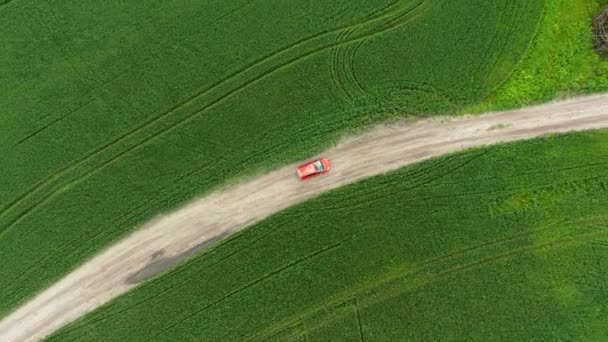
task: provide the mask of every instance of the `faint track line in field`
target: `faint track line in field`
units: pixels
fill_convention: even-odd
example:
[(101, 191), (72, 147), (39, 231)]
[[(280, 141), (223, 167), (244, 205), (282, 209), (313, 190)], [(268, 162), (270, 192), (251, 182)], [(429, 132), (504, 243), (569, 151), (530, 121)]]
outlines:
[[(35, 268), (34, 267), (42, 262), (43, 263), (51, 259), (51, 256), (48, 256), (35, 262), (22, 273), (5, 286), (9, 287), (32, 272)], [(84, 239), (91, 241), (100, 238), (109, 231), (105, 230), (91, 237), (87, 237), (74, 240), (65, 245), (60, 248), (55, 249), (50, 255), (53, 255), (55, 251), (64, 248), (77, 245)], [(123, 219), (123, 221), (137, 216), (134, 213), (144, 208), (149, 201), (147, 201), (124, 214), (119, 217), (119, 220)], [(208, 168), (205, 167), (199, 168), (187, 173), (185, 176), (180, 178), (180, 180), (187, 179), (197, 175), (205, 171)], [(259, 238), (250, 243), (256, 242), (268, 234), (264, 234)], [(241, 251), (235, 251), (235, 252), (226, 257), (228, 257)], [(166, 190), (174, 190), (174, 187), (172, 187)], [(291, 219), (288, 223), (295, 221)], [(166, 191), (160, 191), (165, 194), (166, 194)], [(268, 232), (269, 235), (274, 229)], [(227, 243), (232, 240), (228, 240), (224, 243)], [(235, 239), (239, 237), (236, 235)], [(77, 251), (71, 254), (79, 252)]]
[[(543, 19), (546, 7), (547, 2), (543, 1), (542, 5), (543, 7), (541, 10), (541, 15), (538, 17), (535, 29), (528, 42), (525, 49), (521, 53), (521, 54), (514, 64), (516, 66), (520, 64), (524, 59), (537, 37), (540, 30)], [(516, 67), (512, 69), (504, 78), (501, 82), (498, 82), (494, 88), (490, 90), (484, 98), (480, 99), (480, 103), (484, 102), (492, 96), (499, 90), (501, 86), (507, 82), (515, 72)]]
[[(93, 93), (95, 91), (99, 90), (108, 84), (112, 82), (122, 76), (126, 73), (138, 67), (143, 65), (157, 57), (158, 56), (149, 56), (144, 59), (140, 62), (134, 64), (123, 70), (115, 75), (111, 76), (108, 80), (102, 82), (90, 88), (82, 97), (90, 97)], [(46, 126), (39, 130), (49, 129), (48, 128), (61, 120), (53, 119), (48, 123), (44, 125)], [(41, 117), (38, 121), (43, 121), (49, 117), (53, 114), (46, 114)], [(14, 148), (22, 142), (20, 141), (13, 146)], [(70, 106), (79, 101), (74, 101), (69, 104)], [(69, 111), (74, 111), (79, 108), (76, 108)], [(39, 134), (40, 132), (35, 133)]]
[[(343, 82), (340, 70), (340, 55), (342, 52), (342, 46), (336, 46), (330, 50), (330, 74), (336, 87), (343, 97), (352, 101), (352, 99)], [(378, 18), (388, 13), (398, 5), (400, 1), (398, 0), (384, 8), (372, 13), (364, 18), (364, 20), (370, 20)], [(357, 26), (352, 26), (342, 31), (335, 41), (341, 42), (350, 37), (353, 32), (357, 30)]]
[[(487, 61), (486, 65), (492, 63), (492, 67), (488, 68), (490, 71), (493, 70), (500, 59), (500, 55), (502, 55), (505, 50), (507, 44), (503, 42), (507, 39), (503, 39), (498, 49), (494, 50), (492, 49), (493, 43), (499, 40), (499, 34), (497, 30), (489, 40), (490, 44), (487, 45), (480, 55), (479, 60), (483, 60)], [(516, 28), (515, 22), (509, 25), (509, 29), (504, 36), (508, 38), (513, 31), (515, 26)], [(491, 53), (495, 51), (499, 51), (496, 55), (495, 54), (496, 58), (491, 58)], [(494, 59), (494, 61), (491, 60)], [(487, 73), (490, 74), (490, 72)]]
[[(86, 98), (91, 96), (94, 91), (101, 89), (108, 84), (112, 82), (118, 78), (122, 76), (129, 71), (146, 63), (155, 58), (153, 57), (147, 57), (147, 58), (138, 63), (131, 66), (97, 85), (91, 87), (89, 91), (85, 93), (82, 97)], [(42, 124), (45, 126), (39, 129), (33, 133), (28, 133), (31, 135), (35, 133), (36, 135), (49, 128), (62, 120), (52, 119), (46, 124)], [(32, 137), (26, 137), (12, 146), (12, 150), (15, 148), (26, 140), (28, 140)], [(46, 114), (41, 117), (38, 121), (43, 121), (49, 117), (53, 114)], [(42, 180), (34, 184), (34, 187), (40, 183), (48, 179), (50, 177), (47, 177)], [(81, 105), (71, 109), (70, 112), (74, 112), (78, 110)], [(79, 101), (74, 101), (68, 104), (70, 106), (78, 102)], [(2, 214), (3, 209), (0, 209), (0, 217)], [(131, 108), (135, 109), (134, 107)]]
[[(357, 310), (359, 310), (358, 304), (358, 299), (355, 297), (346, 297), (346, 299), (338, 302), (332, 302), (332, 304), (321, 308), (316, 311), (303, 316), (306, 317), (298, 324), (306, 324), (310, 331), (314, 331), (325, 326), (335, 319), (328, 321), (327, 320), (319, 321), (319, 317), (326, 316), (330, 314), (341, 318), (353, 314), (355, 302), (357, 300)], [(294, 325), (288, 325), (282, 328), (284, 330), (279, 330), (271, 335), (264, 336), (263, 339), (265, 341), (269, 340), (276, 341), (275, 335), (276, 336), (281, 334)], [(311, 321), (315, 321), (315, 324), (313, 325)], [(320, 313), (321, 310), (325, 313)]]
[(336, 248), (340, 246), (340, 243), (335, 243), (322, 248), (301, 258), (299, 258), (269, 273), (250, 282), (244, 286), (237, 289), (200, 309), (196, 310), (189, 314), (180, 321), (174, 323), (156, 333), (152, 338), (157, 337), (161, 335), (186, 321), (204, 311), (239, 293), (248, 289), (273, 276), (299, 264), (307, 261)]
[[(359, 48), (367, 39), (361, 39), (350, 43), (336, 46), (330, 50), (330, 73), (332, 80), (342, 97), (351, 102), (355, 100), (357, 96), (367, 95), (365, 91), (356, 77), (354, 71), (353, 66), (356, 53)], [(351, 36), (359, 31), (363, 27), (359, 26), (355, 26), (343, 31), (337, 39), (338, 42), (344, 41), (348, 41)], [(390, 14), (391, 10), (400, 3), (396, 2), (368, 18), (381, 18)], [(422, 1), (403, 12), (406, 16), (417, 9), (424, 0)]]
[[(28, 209), (24, 210), (14, 219), (9, 221), (0, 231), (0, 237), (22, 219), (35, 209), (66, 189), (70, 187), (118, 159), (124, 155), (161, 135), (174, 129), (183, 123), (190, 121), (198, 115), (212, 108), (226, 99), (265, 78), (277, 71), (284, 69), (297, 62), (332, 47), (379, 35), (397, 27), (399, 23), (393, 19), (390, 26), (382, 25), (381, 31), (373, 30), (360, 37), (353, 38), (347, 41), (327, 43), (303, 54), (292, 58), (276, 66), (272, 67), (261, 74), (254, 77), (210, 102), (201, 109), (190, 113), (169, 126), (164, 127), (157, 133), (147, 137), (94, 168), (84, 173), (74, 180), (53, 191)], [(150, 126), (164, 117), (198, 98), (202, 93), (191, 97), (188, 101), (178, 105), (159, 116), (154, 117), (123, 135), (102, 146), (62, 169), (57, 173), (48, 177), (9, 205), (0, 210), (0, 217), (27, 198), (34, 192), (54, 180), (69, 172), (93, 157), (146, 127)], [(427, 0), (421, 0), (415, 8), (419, 8)], [(396, 18), (404, 18), (403, 13)], [(215, 84), (221, 85), (224, 81)], [(322, 33), (317, 36), (327, 35)], [(292, 47), (296, 45), (302, 43), (295, 43)], [(412, 10), (404, 14), (409, 14)]]
[[(123, 222), (134, 217), (138, 211), (145, 207), (152, 199), (151, 199), (142, 203), (128, 211), (122, 214), (105, 229), (100, 230), (97, 234), (80, 238), (73, 239), (67, 243), (60, 246), (51, 251), (48, 255), (43, 258), (34, 261), (22, 272), (8, 283), (2, 286), (9, 288), (21, 280), (26, 277), (34, 271), (36, 271), (36, 267), (52, 259), (57, 251), (71, 247), (80, 245), (83, 240), (87, 240), (89, 242), (99, 239), (108, 233), (110, 228), (117, 222)], [(5, 296), (9, 298), (18, 291), (17, 287), (14, 291)], [(66, 256), (74, 255), (80, 251), (76, 250)], [(156, 197), (161, 197), (157, 195)]]
[[(381, 296), (380, 301), (393, 297), (407, 291), (429, 284), (456, 273), (480, 266), (484, 266), (492, 262), (502, 260), (508, 260), (526, 253), (539, 250), (556, 248), (571, 243), (584, 243), (586, 238), (594, 238), (597, 236), (602, 236), (608, 233), (607, 229), (601, 229), (600, 231), (596, 231), (571, 235), (545, 243), (522, 247), (492, 256), (468, 263), (458, 264), (443, 271), (427, 276), (421, 276), (425, 279), (420, 283), (406, 289), (396, 289), (392, 291), (387, 291), (388, 296)], [(369, 289), (365, 291), (368, 295), (372, 295), (374, 291), (395, 281), (403, 281), (425, 271), (425, 269), (419, 269), (409, 273), (388, 279), (382, 283), (377, 284), (373, 289)]]
[(242, 5), (235, 8), (220, 16), (213, 21), (214, 22), (218, 22), (240, 11), (249, 6), (249, 5), (258, 0), (250, 0), (248, 1)]
[[(85, 97), (89, 96), (94, 92), (92, 91), (98, 90), (121, 76), (137, 67), (141, 66), (154, 59), (156, 59), (160, 56), (157, 54), (150, 54), (149, 56), (123, 70), (117, 74), (112, 76), (110, 79), (92, 87), (90, 89), (84, 96)], [(219, 17), (214, 19), (211, 23), (216, 23), (246, 7), (253, 2), (258, 0), (249, 0), (247, 3), (222, 15)], [(172, 41), (173, 44), (177, 44), (182, 43), (200, 32), (195, 33), (186, 35), (175, 41)], [(53, 114), (48, 114), (41, 117), (40, 120), (43, 120)], [(164, 41), (157, 44), (160, 45), (167, 45)], [(55, 123), (56, 122), (52, 122), (49, 126)], [(71, 42), (71, 39), (67, 40)]]
[[(361, 96), (365, 95), (365, 92), (359, 83), (355, 75), (354, 68), (354, 62), (357, 51), (360, 47), (367, 39), (361, 39), (361, 40), (348, 44), (343, 47), (343, 53), (337, 56), (341, 58), (338, 62), (341, 72), (341, 76), (345, 82), (345, 83), (349, 85), (347, 89), (351, 92), (349, 96), (351, 99), (355, 99), (357, 96)], [(351, 33), (356, 33), (356, 29)]]
[[(421, 198), (421, 200), (428, 200), (446, 198), (451, 198), (465, 196), (472, 196), (486, 194), (502, 195), (507, 194), (512, 194), (518, 191), (525, 190), (532, 190), (532, 194), (538, 191), (546, 190), (550, 190), (553, 186), (560, 186), (572, 183), (570, 182), (564, 182), (562, 183), (553, 183), (545, 185), (542, 185), (531, 187), (524, 186), (507, 188), (499, 190), (476, 191), (470, 192), (455, 193), (448, 195), (441, 195)], [(597, 180), (597, 185), (599, 185), (604, 178), (598, 177), (589, 177), (582, 180), (584, 181)]]
[[(560, 224), (569, 222), (565, 220), (551, 223), (540, 228), (514, 235), (510, 237), (502, 238), (460, 249), (453, 253), (442, 255), (428, 259), (419, 264), (420, 266), (405, 274), (390, 278), (371, 286), (365, 287), (347, 295), (341, 296), (341, 302), (337, 301), (330, 304), (333, 307), (341, 305), (346, 302), (350, 301), (351, 296), (355, 296), (382, 286), (391, 281), (409, 277), (413, 274), (417, 274), (423, 272), (430, 267), (432, 267), (438, 262), (447, 261), (447, 260), (466, 255), (468, 252), (495, 246), (501, 244), (515, 241), (519, 239), (528, 238), (537, 233), (549, 231), (554, 227)], [(523, 247), (517, 250), (532, 250), (543, 247), (546, 245), (551, 245), (561, 240), (547, 243), (543, 245)], [(307, 315), (306, 318), (309, 319), (325, 308), (325, 306)], [(511, 255), (513, 252), (506, 252), (497, 256), (507, 255)], [(490, 260), (498, 259), (494, 257), (485, 258)], [(461, 266), (456, 265), (452, 268), (460, 268)], [(566, 238), (565, 241), (571, 241), (571, 238)], [(420, 285), (431, 283), (431, 280)], [(598, 232), (587, 234), (592, 236)], [(572, 223), (575, 223), (582, 220), (576, 220)], [(471, 265), (479, 263), (477, 262), (472, 262)], [(445, 272), (440, 274), (444, 275)]]
[[(595, 163), (585, 163), (561, 168), (549, 169), (542, 169), (539, 171), (521, 172), (508, 179), (515, 179), (524, 178), (524, 176), (528, 176), (542, 174), (554, 173), (566, 171), (575, 170), (605, 165), (608, 164), (608, 160)], [(604, 179), (601, 177), (591, 177), (589, 178), (585, 178), (585, 180), (595, 178), (600, 179)], [(540, 185), (530, 189), (545, 187), (547, 185)], [(492, 176), (483, 178), (484, 180), (489, 179), (496, 179)], [(517, 190), (521, 188), (508, 188), (511, 190)], [(443, 184), (449, 185), (452, 183), (444, 183)], [(481, 193), (486, 193), (484, 192), (478, 192)], [(598, 160), (598, 158), (595, 159)]]
[[(519, 239), (528, 238), (534, 234), (551, 230), (555, 226), (566, 221), (559, 221), (531, 231), (524, 232), (507, 237), (484, 242), (466, 247), (452, 252), (427, 259), (418, 264), (417, 267), (406, 274), (390, 278), (387, 281), (408, 276), (412, 273), (418, 273), (435, 264), (441, 262), (465, 255), (471, 251), (482, 250), (488, 247), (494, 247), (501, 244), (515, 241)], [(383, 285), (379, 283), (371, 286), (361, 289), (340, 297), (342, 301), (329, 304), (334, 308), (352, 300), (350, 297), (358, 295), (359, 293), (367, 291), (371, 288)], [(322, 309), (322, 308), (309, 315), (308, 319)]]
[[(109, 225), (107, 229), (102, 229), (96, 234), (92, 236), (77, 238), (51, 251), (47, 256), (32, 263), (30, 265), (26, 270), (13, 279), (7, 284), (2, 286), (10, 287), (26, 276), (34, 270), (35, 272), (35, 267), (42, 263), (46, 262), (52, 259), (56, 252), (67, 247), (78, 246), (84, 240), (93, 241), (102, 237), (108, 233), (110, 228), (117, 221), (125, 221), (134, 217), (138, 211), (146, 206), (152, 199), (144, 202), (119, 216), (116, 221)], [(76, 250), (71, 253), (67, 256), (78, 253), (80, 251)], [(5, 297), (11, 297), (11, 294), (16, 293), (17, 289)], [(160, 197), (158, 194), (156, 197)]]
[(557, 221), (536, 229), (507, 237), (493, 240), (470, 246), (452, 252), (427, 259), (418, 264), (417, 267), (406, 274), (386, 279), (381, 283), (374, 284), (352, 292), (339, 297), (339, 299), (325, 306), (312, 311), (311, 313), (305, 314), (303, 318), (299, 316), (291, 320), (285, 324), (281, 324), (278, 331), (271, 334), (273, 335), (292, 325), (301, 319), (309, 319), (317, 315), (318, 312), (328, 307), (338, 307), (353, 300), (359, 294), (363, 292), (368, 291), (372, 288), (381, 286), (388, 281), (407, 276), (413, 273), (419, 273), (439, 262), (447, 261), (456, 257), (464, 256), (469, 252), (478, 250), (482, 250), (488, 247), (493, 247), (504, 243), (511, 242), (521, 239), (528, 238), (534, 234), (549, 231), (559, 224), (568, 222), (567, 221)]
[(349, 60), (348, 64), (349, 68), (347, 69), (349, 73), (351, 79), (354, 85), (362, 95), (368, 94), (367, 93), (363, 86), (356, 76), (354, 65), (357, 52), (366, 41), (367, 40), (362, 40), (355, 42), (353, 47), (349, 56)]
[[(331, 213), (344, 212), (348, 210), (358, 209), (366, 206), (372, 203), (386, 198), (398, 192), (394, 192), (389, 195), (384, 195), (385, 191), (381, 196), (379, 191), (374, 191), (376, 192), (365, 194), (359, 194), (359, 196), (350, 197), (357, 200), (340, 206), (327, 206), (322, 208), (309, 210), (306, 212), (323, 213)], [(399, 192), (406, 192), (421, 187), (417, 185), (411, 187)]]
[(371, 203), (387, 198), (396, 194), (417, 189), (430, 184), (455, 172), (467, 166), (477, 159), (485, 155), (488, 152), (485, 150), (451, 169), (447, 171), (429, 179), (402, 190), (396, 191), (382, 191), (381, 195), (379, 190), (376, 195), (369, 199), (366, 197), (363, 199), (360, 198), (355, 202), (345, 206), (327, 206), (322, 209), (316, 209), (315, 212), (327, 212), (342, 211), (348, 209), (354, 209), (364, 205), (368, 205)]
[[(353, 49), (349, 48), (353, 45), (359, 45), (363, 40), (357, 42), (338, 46), (330, 50), (332, 52), (330, 60), (332, 81), (345, 99), (350, 102), (354, 101), (359, 94), (356, 86), (352, 84), (352, 80), (350, 76), (352, 66), (348, 64), (351, 60), (350, 54)], [(338, 41), (342, 41), (348, 39), (351, 35), (357, 31), (357, 27), (352, 29), (346, 30), (342, 36), (338, 38)]]
[[(351, 95), (347, 90), (341, 75), (340, 68), (340, 56), (342, 52), (342, 46), (338, 46), (330, 49), (330, 74), (333, 82), (342, 97), (350, 101), (354, 100)], [(343, 41), (344, 38), (349, 36), (349, 33), (355, 29), (353, 28), (344, 30), (338, 37), (336, 41)]]
[[(141, 203), (135, 207), (122, 214), (105, 229), (100, 230), (100, 232), (94, 235), (75, 239), (53, 250), (45, 257), (34, 262), (23, 272), (6, 285), (6, 287), (11, 286), (30, 273), (34, 267), (41, 263), (51, 260), (56, 251), (58, 251), (67, 247), (78, 246), (83, 240), (92, 241), (102, 237), (109, 232), (109, 229), (113, 226), (116, 221), (123, 222), (136, 217), (138, 211), (146, 207), (148, 203), (167, 194), (168, 191), (179, 192), (174, 185), (164, 189), (160, 189), (157, 195)], [(175, 182), (178, 182), (187, 179), (206, 171), (209, 165), (205, 165), (205, 166), (192, 170), (186, 173)], [(79, 251), (74, 251), (71, 256)]]
[(60, 121), (80, 110), (95, 102), (97, 99), (96, 97), (85, 103), (62, 115), (46, 124), (42, 127), (30, 134), (20, 140), (16, 143), (14, 147), (18, 146), (30, 139), (36, 136), (51, 126)]
[[(125, 215), (121, 215), (121, 219), (125, 221), (135, 216), (136, 211), (144, 207), (146, 203), (143, 203), (133, 210)], [(103, 237), (108, 231), (106, 230), (102, 230), (96, 234), (91, 237), (86, 238), (90, 241)], [(58, 293), (52, 297), (47, 299), (46, 302), (51, 302), (57, 297), (63, 295), (63, 293)], [(83, 240), (83, 238), (70, 241), (70, 245), (74, 245)], [(16, 293), (19, 289), (17, 288), (11, 292), (7, 297), (11, 298), (11, 295)], [(105, 319), (115, 315), (109, 315), (102, 319), (98, 321), (106, 320)], [(69, 256), (79, 252), (80, 251), (76, 250), (68, 255)], [(62, 248), (57, 248), (49, 254), (54, 254), (52, 253)], [(51, 257), (46, 257), (45, 261), (52, 259)], [(8, 286), (12, 285), (17, 281), (12, 281)], [(22, 279), (23, 278), (23, 274), (17, 278)], [(31, 273), (31, 269), (26, 272)], [(136, 304), (142, 304), (141, 302)], [(72, 330), (77, 330), (76, 328)]]
[[(525, 57), (528, 51), (530, 46), (532, 45), (536, 38), (540, 29), (542, 20), (545, 15), (546, 2), (543, 0), (542, 5), (543, 8), (540, 11), (541, 15), (538, 16), (537, 22), (534, 31), (531, 35), (529, 40), (526, 45), (526, 48), (522, 50), (520, 55), (516, 59), (513, 64), (513, 66), (519, 65)], [(499, 89), (501, 85), (505, 83), (515, 71), (515, 66), (511, 70), (503, 80), (497, 83), (484, 99), (492, 95), (495, 91)], [(500, 59), (500, 55), (503, 55), (507, 44), (504, 44), (504, 38), (500, 45), (500, 52), (493, 62), (489, 70), (496, 70), (496, 66), (497, 66)], [(515, 29), (520, 27), (517, 22), (508, 25), (510, 29), (507, 35), (511, 35), (515, 30)], [(514, 17), (517, 19), (523, 17), (519, 15)], [(527, 7), (526, 10), (530, 10)], [(489, 76), (492, 73), (488, 73)], [(533, 2), (528, 2), (529, 4)]]
[[(132, 65), (129, 66), (123, 70), (112, 75), (107, 79), (97, 84), (90, 88), (84, 96), (88, 96), (92, 95), (94, 91), (100, 90), (112, 82), (123, 76), (130, 71), (134, 69), (142, 66), (158, 57), (159, 56), (155, 54), (151, 54), (145, 58), (140, 61), (136, 62)], [(48, 118), (51, 114), (46, 114), (43, 118)]]
[(557, 221), (543, 226), (536, 229), (529, 230), (521, 233), (505, 237), (484, 242), (456, 250), (450, 253), (427, 259), (420, 263), (421, 266), (427, 266), (437, 262), (445, 261), (457, 257), (463, 256), (470, 252), (484, 249), (488, 247), (492, 247), (509, 242), (513, 242), (517, 240), (529, 238), (535, 234), (543, 232), (547, 232), (553, 230), (557, 226), (566, 222), (565, 220), (563, 221)]
[(591, 167), (600, 166), (608, 164), (608, 160), (604, 161), (591, 163), (585, 163), (572, 166), (554, 169), (544, 169), (540, 171), (535, 171), (527, 172), (516, 175), (517, 177), (530, 175), (541, 174), (552, 173), (566, 171), (577, 170)]
[[(366, 203), (371, 203), (371, 200), (380, 198), (381, 194), (385, 193), (385, 188), (378, 190), (369, 190), (362, 194), (361, 191), (353, 191), (349, 192), (348, 188), (342, 188), (342, 194), (351, 198), (355, 198), (358, 200), (354, 204), (348, 203), (342, 206), (326, 206), (322, 209), (316, 210), (318, 212), (324, 212), (337, 211), (354, 208), (360, 205), (362, 200), (365, 199)], [(406, 175), (406, 179), (417, 180), (427, 176), (436, 174), (440, 170), (449, 169), (452, 163), (461, 162), (462, 157), (457, 154), (453, 154), (443, 157), (441, 165), (435, 165), (427, 166), (418, 170), (414, 170)], [(446, 176), (460, 168), (467, 166), (459, 163), (447, 172), (441, 174), (428, 180), (424, 180), (419, 183), (412, 182), (412, 185), (403, 191), (408, 191), (416, 189), (422, 186), (430, 184), (425, 182), (433, 182)], [(388, 182), (387, 184), (381, 183), (378, 184), (378, 188), (386, 186), (392, 186), (394, 182)], [(292, 209), (294, 213), (290, 215), (299, 215), (303, 213)], [(473, 161), (469, 158), (463, 162), (469, 161), (469, 163)], [(399, 192), (394, 192), (390, 194), (393, 195)], [(476, 156), (481, 157), (482, 153)]]
[(511, 257), (518, 256), (525, 253), (550, 247), (552, 248), (562, 246), (568, 243), (579, 242), (583, 242), (583, 237), (593, 237), (607, 233), (603, 230), (602, 231), (582, 234), (573, 235), (560, 239), (542, 244), (532, 246), (524, 247), (490, 257), (481, 259), (477, 261), (464, 264), (453, 267), (432, 277), (431, 276), (431, 281), (436, 280), (435, 277), (443, 277), (459, 271), (465, 270), (477, 266), (484, 265), (492, 261), (495, 261), (503, 259), (510, 259)]
[(359, 305), (357, 297), (354, 298), (354, 302), (353, 304), (356, 317), (357, 321), (358, 327), (359, 338), (361, 342), (365, 342), (364, 334), (363, 332), (362, 323), (359, 310)]
[(590, 244), (606, 247), (608, 247), (608, 241), (599, 240), (596, 240), (592, 241), (587, 242)]
[[(429, 275), (419, 275), (435, 266), (438, 262), (445, 261), (458, 256), (466, 255), (468, 251), (494, 246), (498, 243), (514, 241), (520, 238), (528, 237), (537, 232), (548, 231), (553, 226), (563, 222), (557, 222), (544, 227), (527, 233), (517, 234), (515, 239), (500, 239), (493, 243), (486, 243), (462, 249), (457, 253), (453, 253), (429, 259), (420, 264), (423, 267), (418, 267), (404, 274), (389, 278), (369, 286), (365, 286), (356, 290), (337, 297), (333, 302), (321, 307), (317, 307), (306, 314), (292, 319), (278, 326), (279, 331), (287, 328), (295, 323), (311, 319), (316, 316), (327, 307), (335, 307), (367, 293), (369, 299), (364, 303), (366, 307), (412, 290), (438, 281), (451, 275), (477, 267), (489, 264), (495, 261), (508, 260), (526, 253), (541, 249), (558, 247), (568, 243), (587, 242), (580, 238), (594, 237), (608, 233), (607, 229), (588, 233), (572, 235), (546, 243), (522, 247), (475, 261), (453, 265), (442, 271)], [(393, 286), (388, 287), (391, 283), (404, 282), (407, 278), (418, 277), (418, 283), (404, 288)], [(270, 332), (264, 333), (262, 338), (276, 334), (276, 328)], [(345, 313), (331, 316), (330, 322), (339, 317), (343, 317)], [(390, 289), (383, 292), (384, 296), (379, 294), (383, 287)]]

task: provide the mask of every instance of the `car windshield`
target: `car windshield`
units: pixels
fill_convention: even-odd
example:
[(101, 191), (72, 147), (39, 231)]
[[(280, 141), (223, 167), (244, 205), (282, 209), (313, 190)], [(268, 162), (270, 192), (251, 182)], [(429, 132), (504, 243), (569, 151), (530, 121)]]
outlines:
[(323, 166), (321, 162), (322, 161), (316, 161), (314, 164), (316, 171), (317, 172), (322, 172), (323, 170)]

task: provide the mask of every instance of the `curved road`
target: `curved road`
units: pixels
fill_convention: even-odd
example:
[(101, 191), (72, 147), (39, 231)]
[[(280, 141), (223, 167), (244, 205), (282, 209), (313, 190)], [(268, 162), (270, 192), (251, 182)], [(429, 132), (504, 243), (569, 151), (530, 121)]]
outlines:
[(172, 213), (159, 217), (105, 250), (0, 321), (0, 341), (32, 341), (43, 337), (108, 301), (130, 290), (139, 282), (152, 276), (189, 256), (209, 244), (283, 209), (332, 189), (433, 157), (467, 148), (530, 138), (546, 134), (601, 128), (608, 128), (608, 94), (576, 98), (518, 110), (475, 116), (452, 118), (438, 118), (408, 123), (403, 122), (385, 126), (379, 126), (359, 136), (348, 138), (321, 155), (331, 160), (333, 169), (326, 175), (303, 183), (296, 178), (294, 164), (225, 188), (209, 194)]

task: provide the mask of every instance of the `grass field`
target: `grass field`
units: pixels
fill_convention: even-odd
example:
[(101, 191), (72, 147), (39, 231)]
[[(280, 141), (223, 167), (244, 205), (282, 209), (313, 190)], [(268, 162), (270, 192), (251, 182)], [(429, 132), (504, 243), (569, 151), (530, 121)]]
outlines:
[(50, 341), (94, 340), (105, 341), (124, 339), (145, 341), (238, 340), (363, 340), (606, 340), (608, 336), (608, 215), (605, 204), (608, 200), (608, 130), (557, 136), (475, 150), (447, 156), (333, 191), (315, 200), (288, 209), (235, 236), (159, 278), (144, 285), (56, 334)]
[(608, 4), (607, 0), (554, 0), (546, 1), (539, 29), (526, 56), (506, 82), (481, 103), (467, 110), (483, 111), (517, 107), (533, 103), (546, 101), (559, 97), (564, 97), (608, 89), (608, 60), (599, 57), (593, 50), (591, 24), (592, 18), (600, 12), (601, 7)]
[(544, 1), (428, 0), (373, 1), (361, 0), (310, 1), (238, 0), (223, 3), (192, 1), (152, 1), (90, 2), (13, 0), (0, 4), (0, 80), (0, 260), (0, 315), (62, 275), (91, 254), (153, 216), (238, 177), (305, 156), (336, 139), (339, 134), (396, 115), (430, 115), (437, 112), (455, 111), (481, 100), (506, 78), (526, 49), (539, 20)]

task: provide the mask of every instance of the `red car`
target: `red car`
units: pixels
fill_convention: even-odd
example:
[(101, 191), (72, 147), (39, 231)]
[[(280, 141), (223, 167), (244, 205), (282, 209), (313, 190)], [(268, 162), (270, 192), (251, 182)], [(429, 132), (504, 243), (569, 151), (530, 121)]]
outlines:
[(297, 168), (297, 174), (300, 179), (304, 180), (314, 176), (319, 175), (326, 173), (330, 171), (330, 162), (326, 159), (321, 159), (302, 165)]

